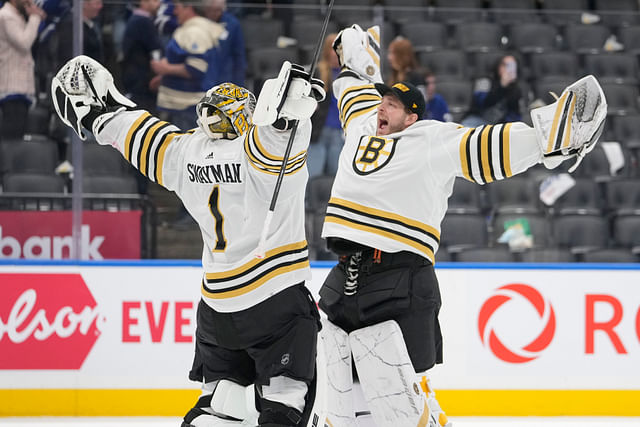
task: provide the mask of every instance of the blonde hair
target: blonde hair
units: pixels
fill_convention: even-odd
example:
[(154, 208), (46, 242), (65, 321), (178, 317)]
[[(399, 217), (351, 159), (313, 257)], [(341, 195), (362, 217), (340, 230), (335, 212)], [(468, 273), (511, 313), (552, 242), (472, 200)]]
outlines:
[(405, 38), (400, 36), (391, 41), (388, 47), (388, 51), (394, 53), (399, 68), (397, 69), (391, 67), (391, 75), (388, 81), (388, 84), (392, 84), (401, 81), (407, 80), (408, 74), (417, 68), (418, 64), (414, 50), (411, 42)]
[(327, 93), (330, 89), (330, 86), (332, 82), (332, 78), (331, 61), (332, 57), (335, 53), (332, 46), (334, 41), (337, 36), (337, 33), (331, 33), (326, 36), (323, 44), (320, 58), (317, 66), (319, 78), (324, 82)]

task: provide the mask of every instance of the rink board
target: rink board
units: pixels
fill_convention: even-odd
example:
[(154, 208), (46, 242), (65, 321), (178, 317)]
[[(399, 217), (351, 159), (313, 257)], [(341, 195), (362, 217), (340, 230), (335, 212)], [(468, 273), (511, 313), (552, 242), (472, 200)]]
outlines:
[[(443, 302), (440, 317), (444, 338), (444, 363), (429, 371), (441, 405), (453, 416), (510, 415), (640, 416), (640, 266), (573, 264), (541, 265), (521, 264), (439, 264), (437, 268)], [(199, 296), (201, 269), (198, 262), (179, 261), (139, 262), (3, 262), (0, 266), (0, 383), (0, 416), (72, 415), (121, 416), (180, 416), (191, 406), (199, 394), (198, 385), (187, 380), (193, 353), (194, 316)], [(331, 264), (315, 263), (310, 288), (316, 294)]]

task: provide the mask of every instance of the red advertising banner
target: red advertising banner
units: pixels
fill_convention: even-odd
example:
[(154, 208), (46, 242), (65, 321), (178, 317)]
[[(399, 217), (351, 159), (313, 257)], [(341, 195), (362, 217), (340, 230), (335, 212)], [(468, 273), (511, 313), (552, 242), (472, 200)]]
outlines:
[(80, 274), (0, 274), (3, 296), (0, 302), (0, 370), (11, 369), (79, 369), (83, 363), (100, 334), (97, 324), (101, 319), (96, 302)]
[[(15, 211), (0, 211), (0, 258), (53, 259), (69, 259), (72, 240), (72, 211), (35, 212)], [(82, 250), (79, 258), (87, 260), (116, 259), (139, 259), (141, 250), (140, 227), (141, 210), (121, 212), (93, 211), (83, 211), (81, 231), (81, 242)]]

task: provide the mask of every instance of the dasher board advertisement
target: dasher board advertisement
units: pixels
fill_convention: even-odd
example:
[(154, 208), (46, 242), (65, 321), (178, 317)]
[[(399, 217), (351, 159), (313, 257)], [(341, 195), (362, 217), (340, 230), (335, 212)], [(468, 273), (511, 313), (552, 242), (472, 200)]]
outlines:
[[(31, 212), (27, 211), (0, 211), (0, 259), (22, 259), (55, 260), (69, 259), (72, 245), (72, 211)], [(80, 233), (81, 249), (80, 259), (87, 260), (120, 259), (139, 259), (141, 251), (141, 210), (111, 212), (107, 211), (83, 211), (82, 222)]]
[[(483, 266), (445, 263), (437, 269), (443, 303), (439, 316), (444, 338), (444, 363), (429, 371), (439, 400), (449, 415), (640, 415), (640, 360), (640, 266), (566, 264), (559, 266)], [(0, 380), (0, 416), (28, 415), (182, 415), (199, 396), (199, 385), (187, 379), (194, 351), (195, 313), (199, 299), (202, 270), (198, 262), (180, 261), (143, 262), (24, 262), (0, 264)], [(309, 286), (315, 296), (332, 265), (315, 263)]]

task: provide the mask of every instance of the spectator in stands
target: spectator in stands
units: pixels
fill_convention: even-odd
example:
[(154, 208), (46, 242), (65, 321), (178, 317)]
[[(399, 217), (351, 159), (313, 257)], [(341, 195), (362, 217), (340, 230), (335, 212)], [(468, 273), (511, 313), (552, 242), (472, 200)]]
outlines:
[(37, 36), (40, 23), (45, 17), (45, 13), (30, 0), (8, 0), (0, 9), (0, 107), (3, 113), (3, 118), (0, 132), (2, 138), (21, 138), (24, 134), (27, 122), (29, 105), (35, 100), (35, 86), (34, 63), (31, 48)]
[(103, 6), (102, 0), (83, 0), (83, 50), (84, 54), (102, 63), (105, 62), (104, 48), (102, 34), (102, 30), (96, 20)]
[[(45, 42), (56, 30), (60, 22), (67, 14), (71, 12), (72, 0), (41, 0), (40, 6), (47, 16), (41, 23), (39, 29), (38, 44), (40, 45)], [(55, 72), (54, 68), (51, 72)]]
[(160, 5), (160, 0), (138, 0), (138, 6), (128, 19), (123, 41), (122, 82), (128, 96), (141, 108), (155, 113), (157, 91), (160, 81), (160, 77), (155, 78), (150, 64), (152, 59), (161, 59), (163, 46), (162, 46), (157, 29), (154, 24), (154, 17)]
[[(102, 34), (102, 30), (96, 19), (102, 10), (103, 4), (103, 0), (84, 0), (82, 3), (83, 25), (83, 54), (103, 63), (104, 53), (104, 48)], [(69, 60), (74, 56), (73, 47), (73, 13), (70, 12), (63, 16), (56, 28), (58, 35), (57, 67)]]
[(308, 168), (310, 177), (321, 175), (335, 175), (338, 167), (338, 161), (344, 142), (344, 138), (339, 116), (337, 101), (331, 90), (333, 80), (339, 75), (340, 69), (338, 58), (332, 46), (337, 34), (333, 33), (326, 36), (323, 46), (322, 55), (317, 67), (319, 74), (327, 89), (327, 95), (324, 101), (320, 103), (317, 110), (312, 119), (312, 130), (311, 143), (308, 149)]
[(210, 66), (205, 76), (204, 85), (205, 90), (225, 82), (231, 82), (243, 87), (245, 82), (247, 64), (244, 38), (239, 20), (232, 14), (227, 11), (226, 0), (207, 0), (206, 7), (206, 16), (211, 20), (224, 26), (224, 31), (220, 38), (218, 47), (213, 52), (213, 57), (210, 62)]
[(196, 119), (195, 106), (204, 95), (203, 80), (209, 66), (208, 60), (212, 50), (217, 46), (224, 29), (220, 24), (215, 23), (204, 17), (204, 8), (201, 3), (187, 0), (176, 0), (174, 7), (174, 12), (179, 25), (165, 49), (165, 57), (159, 60), (151, 60), (151, 66), (155, 73), (162, 76), (161, 83), (158, 90), (157, 107), (165, 112), (164, 117), (183, 130), (191, 129)]
[(514, 55), (504, 55), (497, 63), (491, 80), (481, 80), (474, 93), (469, 113), (461, 122), (464, 126), (475, 127), (487, 124), (494, 124), (521, 121), (520, 101), (522, 96), (518, 81), (518, 65)]
[(154, 21), (164, 45), (168, 43), (173, 33), (178, 26), (178, 22), (174, 13), (174, 4), (172, 0), (161, 0), (161, 4), (158, 10)]
[[(204, 79), (210, 65), (209, 61), (213, 55), (212, 51), (217, 47), (224, 30), (223, 26), (210, 20), (205, 17), (205, 8), (201, 1), (181, 0), (176, 0), (174, 4), (174, 14), (179, 25), (165, 49), (165, 57), (160, 60), (151, 60), (151, 66), (155, 73), (161, 76), (161, 83), (158, 90), (157, 107), (161, 110), (159, 114), (161, 118), (169, 121), (183, 130), (191, 129), (196, 120), (196, 105), (205, 94)], [(179, 227), (191, 225), (193, 221), (184, 206), (180, 204), (174, 225)]]
[(421, 73), (412, 44), (409, 40), (400, 35), (390, 42), (388, 48), (387, 57), (391, 70), (390, 76), (386, 84), (391, 85), (400, 81), (414, 81), (421, 78)]
[(436, 92), (436, 77), (432, 71), (426, 68), (422, 71), (422, 80), (415, 85), (423, 88), (426, 104), (424, 119), (433, 120), (444, 122), (451, 121), (452, 119), (447, 103), (443, 96)]

